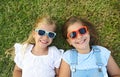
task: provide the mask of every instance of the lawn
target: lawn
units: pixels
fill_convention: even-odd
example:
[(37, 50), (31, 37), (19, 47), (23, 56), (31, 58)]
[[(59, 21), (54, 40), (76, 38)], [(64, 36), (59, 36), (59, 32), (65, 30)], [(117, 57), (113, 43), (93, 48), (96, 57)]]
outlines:
[(12, 74), (14, 63), (10, 56), (7, 57), (5, 54), (5, 51), (10, 48), (17, 42), (21, 42), (25, 41), (28, 37), (28, 36), (37, 17), (42, 15), (47, 14), (51, 16), (56, 20), (57, 24), (57, 36), (53, 43), (53, 45), (55, 45), (59, 48), (65, 49), (65, 50), (69, 48), (69, 47), (66, 42), (62, 37), (61, 32), (61, 27), (66, 19), (71, 16), (80, 16), (87, 19), (95, 24), (99, 33), (99, 37), (98, 38), (100, 39), (101, 45), (107, 47), (110, 51), (111, 49), (111, 53), (118, 65), (120, 66), (120, 7), (119, 9), (120, 3), (119, 5), (120, 1), (118, 0), (0, 0), (0, 77), (12, 77)]

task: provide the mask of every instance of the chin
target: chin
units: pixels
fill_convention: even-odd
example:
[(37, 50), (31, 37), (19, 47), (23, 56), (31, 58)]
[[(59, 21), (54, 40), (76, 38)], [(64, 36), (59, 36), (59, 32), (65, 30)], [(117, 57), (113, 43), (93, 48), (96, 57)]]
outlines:
[(86, 45), (80, 45), (82, 46), (78, 46), (77, 48), (83, 50), (88, 48), (90, 46)]

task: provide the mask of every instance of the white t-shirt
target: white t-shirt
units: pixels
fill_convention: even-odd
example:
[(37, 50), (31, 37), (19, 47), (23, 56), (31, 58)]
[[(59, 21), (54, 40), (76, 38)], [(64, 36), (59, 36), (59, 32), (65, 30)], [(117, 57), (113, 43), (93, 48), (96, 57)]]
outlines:
[(61, 59), (61, 55), (62, 55), (60, 51), (54, 46), (49, 47), (48, 50), (48, 55), (38, 56), (37, 56), (33, 54), (32, 55), (31, 49), (32, 51), (33, 45), (31, 44), (29, 44), (26, 49), (27, 50), (23, 50), (26, 48), (23, 49), (24, 45), (22, 44), (17, 43), (13, 46), (15, 47), (15, 52), (16, 56), (15, 56), (14, 60), (18, 67), (20, 67), (22, 70), (22, 77), (55, 77), (55, 68), (59, 68)]

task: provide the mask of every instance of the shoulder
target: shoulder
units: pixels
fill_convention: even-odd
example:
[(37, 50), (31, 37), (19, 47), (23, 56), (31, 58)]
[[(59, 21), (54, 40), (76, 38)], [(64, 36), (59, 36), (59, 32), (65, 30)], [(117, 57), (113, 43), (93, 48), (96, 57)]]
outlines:
[(22, 51), (26, 51), (32, 48), (34, 46), (31, 44), (26, 44), (16, 43), (14, 44), (15, 52), (16, 53), (20, 53)]
[(55, 46), (52, 46), (48, 47), (50, 52), (59, 52), (59, 49)]
[(15, 43), (14, 46), (16, 55), (18, 52), (19, 54), (23, 46), (23, 44), (19, 43)]
[(112, 52), (105, 47), (97, 45), (91, 47), (95, 47), (99, 49), (100, 49), (101, 52), (108, 52), (108, 53)]
[(53, 54), (55, 54), (58, 55), (56, 54), (60, 55), (65, 51), (63, 49), (59, 49), (55, 46), (50, 46), (49, 48), (49, 52)]
[(68, 49), (70, 50), (66, 50), (63, 55), (64, 59), (66, 56), (66, 58), (70, 58), (70, 56), (74, 56), (75, 52), (76, 54), (76, 49)]
[(14, 46), (16, 48), (21, 48), (22, 46), (23, 45), (19, 43), (15, 43)]
[(69, 64), (70, 64), (71, 60), (70, 57), (74, 49), (68, 49), (70, 50), (66, 50), (63, 55), (62, 58), (63, 60)]
[(111, 51), (106, 48), (106, 47), (95, 45), (97, 46), (92, 46), (95, 47), (96, 47), (100, 49), (101, 56), (103, 56), (103, 58), (107, 60), (107, 62), (110, 56), (111, 52)]
[(51, 57), (54, 62), (55, 67), (59, 68), (57, 67), (59, 67), (62, 55), (62, 51), (55, 46), (50, 46), (48, 51), (50, 59)]
[(27, 46), (29, 44), (27, 44), (15, 43), (14, 45), (15, 49), (20, 49)]
[(70, 55), (73, 51), (75, 49), (68, 49), (70, 50), (66, 50), (64, 53), (64, 55)]
[(59, 49), (55, 46), (49, 46), (49, 49), (52, 50), (57, 50)]

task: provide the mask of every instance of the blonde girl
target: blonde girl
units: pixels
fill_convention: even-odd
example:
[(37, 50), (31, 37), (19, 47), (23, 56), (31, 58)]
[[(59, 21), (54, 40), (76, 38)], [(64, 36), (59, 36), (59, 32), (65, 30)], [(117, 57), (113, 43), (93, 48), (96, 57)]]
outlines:
[(17, 43), (14, 45), (15, 49), (15, 57), (14, 59), (15, 65), (13, 73), (13, 77), (56, 77), (58, 76), (58, 72), (61, 58), (61, 54), (59, 50), (55, 47), (57, 46), (50, 46), (52, 42), (56, 35), (55, 31), (56, 27), (55, 22), (49, 17), (51, 16), (43, 16), (45, 17), (38, 18), (29, 37), (28, 40), (21, 44), (19, 43)]

